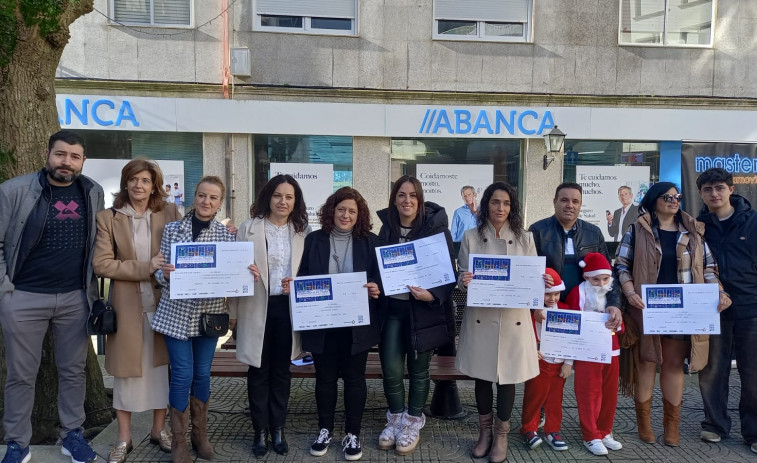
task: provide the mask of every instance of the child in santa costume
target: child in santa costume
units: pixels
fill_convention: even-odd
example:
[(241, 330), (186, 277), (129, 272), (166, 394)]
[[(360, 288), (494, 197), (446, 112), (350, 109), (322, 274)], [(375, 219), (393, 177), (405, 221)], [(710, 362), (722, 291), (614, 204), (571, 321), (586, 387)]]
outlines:
[[(613, 438), (612, 430), (617, 403), (620, 348), (618, 338), (613, 332), (612, 341), (612, 356), (611, 363), (607, 364), (575, 360), (574, 365), (575, 376), (574, 386), (580, 424), (585, 447), (595, 455), (608, 455), (608, 450), (621, 450), (622, 444)], [(606, 312), (606, 294), (611, 290), (613, 281), (611, 267), (606, 258), (600, 253), (593, 252), (587, 254), (579, 264), (583, 269), (584, 282), (574, 288), (568, 295), (565, 302), (571, 310)], [(619, 333), (624, 329), (621, 324)]]
[[(522, 412), (522, 426), (521, 431), (526, 445), (533, 449), (537, 448), (543, 441), (537, 432), (542, 406), (545, 414), (544, 430), (548, 444), (555, 450), (562, 451), (569, 448), (560, 435), (562, 416), (563, 389), (566, 380), (571, 374), (573, 361), (550, 357), (544, 357), (540, 355), (539, 365), (540, 369), (539, 375), (529, 380), (525, 384)], [(561, 291), (565, 289), (565, 285), (557, 272), (551, 268), (547, 268), (545, 272), (552, 277), (553, 286), (545, 289), (544, 302), (544, 308), (568, 308), (559, 301)], [(541, 322), (536, 322), (532, 313), (536, 336), (538, 343), (541, 332)], [(547, 312), (538, 308), (542, 312)]]

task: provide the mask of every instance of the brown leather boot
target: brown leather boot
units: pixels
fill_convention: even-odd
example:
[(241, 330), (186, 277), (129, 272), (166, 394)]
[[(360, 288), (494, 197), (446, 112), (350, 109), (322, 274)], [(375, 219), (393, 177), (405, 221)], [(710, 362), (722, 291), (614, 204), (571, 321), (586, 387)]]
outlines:
[(503, 421), (495, 416), (494, 421), (493, 436), (493, 440), (489, 454), (489, 463), (500, 463), (504, 462), (507, 456), (508, 434), (511, 428), (510, 421)]
[(189, 423), (189, 407), (183, 412), (182, 412), (170, 406), (170, 421), (172, 434), (171, 449), (172, 463), (192, 463), (189, 452), (186, 436)]
[(492, 433), (493, 414), (491, 411), (489, 414), (483, 415), (479, 415), (479, 434), (478, 439), (473, 448), (471, 453), (474, 458), (481, 458), (487, 455), (491, 447), (493, 438)]
[(213, 448), (208, 439), (207, 428), (208, 402), (204, 402), (194, 397), (190, 397), (190, 405), (192, 429), (191, 430), (191, 442), (192, 446), (196, 451), (198, 457), (207, 460), (212, 460), (213, 456)]
[(679, 431), (680, 415), (681, 404), (674, 406), (663, 397), (664, 414), (663, 418), (664, 436), (664, 443), (669, 446), (678, 446), (680, 441)]
[(652, 398), (650, 397), (646, 402), (639, 402), (638, 400), (634, 399), (638, 432), (638, 433), (641, 440), (646, 443), (655, 443), (656, 438), (651, 425), (651, 406)]

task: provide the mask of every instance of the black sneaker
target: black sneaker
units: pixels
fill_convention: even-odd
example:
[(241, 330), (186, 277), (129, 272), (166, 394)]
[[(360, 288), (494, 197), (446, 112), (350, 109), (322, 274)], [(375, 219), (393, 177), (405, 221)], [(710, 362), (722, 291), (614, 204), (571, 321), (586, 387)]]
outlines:
[(310, 449), (310, 454), (314, 456), (319, 457), (325, 455), (328, 451), (328, 447), (332, 440), (332, 436), (328, 429), (322, 428), (319, 433), (319, 435), (315, 441), (311, 444)]
[(356, 461), (362, 459), (362, 451), (360, 442), (358, 436), (351, 433), (348, 433), (345, 437), (342, 442), (343, 450), (346, 461)]

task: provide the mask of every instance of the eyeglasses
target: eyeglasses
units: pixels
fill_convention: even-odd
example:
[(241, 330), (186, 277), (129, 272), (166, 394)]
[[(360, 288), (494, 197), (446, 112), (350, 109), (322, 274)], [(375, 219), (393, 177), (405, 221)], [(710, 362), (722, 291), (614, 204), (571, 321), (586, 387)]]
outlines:
[(674, 200), (679, 203), (680, 203), (684, 195), (680, 194), (673, 195), (669, 194), (665, 194), (660, 196), (660, 198), (662, 198), (664, 202), (668, 203), (672, 203), (675, 201)]

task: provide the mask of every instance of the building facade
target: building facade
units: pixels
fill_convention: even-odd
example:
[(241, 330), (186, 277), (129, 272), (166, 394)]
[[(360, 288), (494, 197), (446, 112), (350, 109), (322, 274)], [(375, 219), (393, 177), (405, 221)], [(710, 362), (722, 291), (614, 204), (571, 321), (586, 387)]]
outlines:
[[(750, 0), (507, 0), (289, 0), (158, 1), (95, 0), (95, 11), (76, 21), (57, 73), (58, 108), (62, 126), (81, 131), (89, 142), (89, 158), (126, 159), (138, 156), (183, 162), (185, 195), (188, 199), (202, 174), (220, 175), (230, 187), (225, 212), (236, 224), (246, 219), (256, 192), (273, 171), (291, 171), (305, 181), (316, 179), (329, 190), (348, 184), (363, 192), (373, 211), (387, 206), (391, 183), (405, 173), (420, 177), (430, 199), (460, 200), (460, 187), (475, 181), (481, 190), (494, 179), (517, 185), (529, 224), (551, 214), (554, 189), (561, 181), (580, 181), (591, 194), (617, 196), (616, 186), (631, 178), (635, 185), (669, 179), (681, 185), (687, 151), (744, 148), (731, 163), (749, 180), (757, 171), (753, 145), (757, 142), (757, 81), (748, 78), (757, 66), (757, 2)], [(563, 152), (546, 168), (544, 135), (556, 125), (567, 134)], [(604, 226), (610, 207), (599, 201), (586, 218)], [(697, 161), (701, 165), (726, 165), (730, 154)]]

